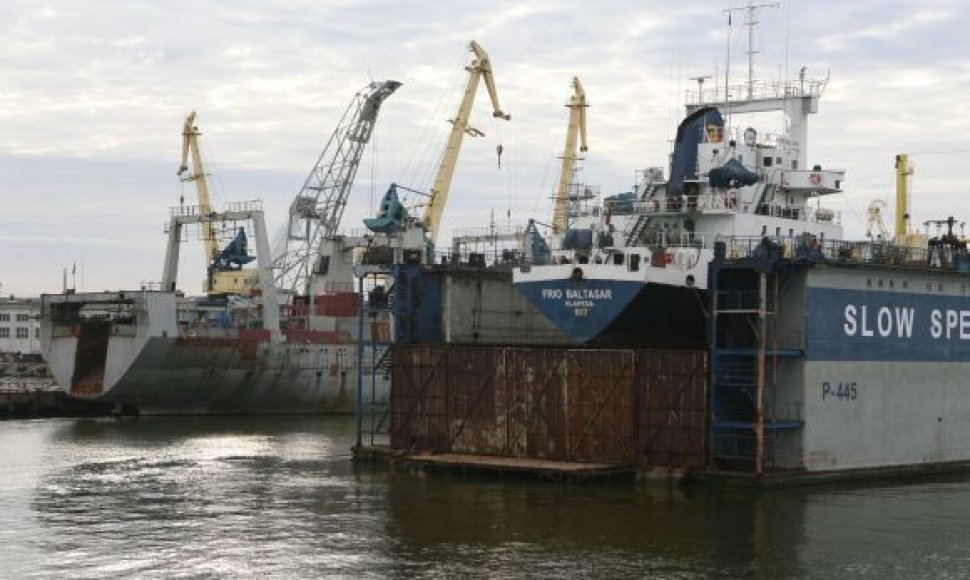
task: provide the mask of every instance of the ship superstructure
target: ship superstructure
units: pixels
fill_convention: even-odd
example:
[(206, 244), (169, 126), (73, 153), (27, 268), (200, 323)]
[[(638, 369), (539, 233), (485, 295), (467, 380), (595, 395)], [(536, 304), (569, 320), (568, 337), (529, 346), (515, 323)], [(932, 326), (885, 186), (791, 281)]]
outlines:
[[(574, 184), (570, 198), (568, 229), (561, 233), (554, 227), (549, 261), (522, 265), (514, 273), (514, 283), (531, 301), (577, 342), (585, 343), (701, 346), (706, 340), (705, 312), (708, 270), (716, 241), (728, 241), (728, 253), (740, 251), (734, 246), (767, 236), (790, 254), (801, 239), (833, 240), (843, 238), (839, 214), (825, 206), (824, 197), (842, 192), (845, 171), (808, 163), (808, 116), (816, 113), (828, 79), (809, 79), (804, 68), (795, 81), (769, 83), (747, 82), (733, 87), (705, 89), (703, 76), (687, 97), (686, 116), (678, 127), (668, 167), (640, 170), (633, 190), (596, 200), (590, 188)], [(754, 113), (775, 113), (783, 116), (783, 130), (775, 135), (746, 124)]]

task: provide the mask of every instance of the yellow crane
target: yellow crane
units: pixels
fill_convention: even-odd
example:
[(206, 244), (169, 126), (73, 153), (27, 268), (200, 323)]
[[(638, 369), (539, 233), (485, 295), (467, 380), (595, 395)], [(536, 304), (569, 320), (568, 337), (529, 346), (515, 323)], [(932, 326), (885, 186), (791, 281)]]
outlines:
[(493, 117), (509, 121), (510, 116), (501, 110), (494, 82), (492, 67), (488, 55), (477, 42), (471, 40), (470, 49), (475, 56), (470, 65), (465, 67), (469, 74), (463, 97), (455, 118), (448, 121), (453, 124), (436, 177), (430, 191), (429, 200), (423, 215), (423, 223), (433, 244), (437, 239), (442, 214), (447, 200), (458, 157), (465, 133), (474, 137), (484, 135), (480, 130), (469, 126), (469, 119), (479, 83), (483, 78), (493, 107)]
[(558, 189), (555, 197), (552, 228), (552, 233), (558, 235), (565, 233), (567, 226), (567, 215), (570, 187), (573, 182), (578, 156), (576, 149), (577, 135), (580, 141), (579, 152), (587, 152), (586, 110), (587, 106), (585, 92), (578, 77), (573, 77), (572, 83), (574, 92), (566, 106), (570, 110), (568, 126)]
[[(181, 163), (177, 174), (183, 182), (195, 182), (199, 203), (199, 211), (203, 216), (212, 213), (210, 197), (205, 173), (198, 143), (198, 138), (201, 133), (195, 125), (196, 111), (191, 111), (184, 122), (183, 133)], [(217, 257), (218, 249), (213, 222), (203, 222), (202, 226), (204, 241), (206, 263), (207, 267)], [(190, 175), (182, 177), (188, 170), (188, 156), (191, 151), (193, 171)]]
[(913, 172), (908, 163), (908, 155), (899, 153), (896, 157), (896, 198), (895, 235), (898, 240), (905, 240), (908, 234), (908, 220), (909, 216), (908, 203), (908, 179)]
[[(217, 266), (220, 255), (216, 237), (215, 226), (212, 221), (202, 221), (201, 225), (204, 241), (205, 261), (207, 272), (205, 291), (210, 294), (247, 294), (258, 286), (258, 272), (254, 270), (241, 270), (241, 264), (230, 268)], [(186, 118), (183, 128), (181, 163), (177, 174), (183, 182), (195, 182), (199, 203), (199, 213), (204, 216), (213, 214), (206, 176), (200, 151), (198, 139), (201, 133), (195, 124), (196, 112), (192, 111)], [(188, 161), (190, 152), (192, 161), (192, 171), (190, 175), (184, 176), (189, 170)], [(244, 232), (240, 231), (239, 235), (245, 240)], [(241, 249), (245, 254), (245, 244)], [(248, 261), (253, 258), (243, 258)]]
[(895, 166), (896, 174), (896, 198), (895, 221), (895, 245), (918, 248), (926, 248), (928, 240), (928, 233), (909, 232), (910, 215), (909, 210), (909, 189), (911, 178), (914, 172), (913, 168), (909, 162), (908, 154), (897, 154)]

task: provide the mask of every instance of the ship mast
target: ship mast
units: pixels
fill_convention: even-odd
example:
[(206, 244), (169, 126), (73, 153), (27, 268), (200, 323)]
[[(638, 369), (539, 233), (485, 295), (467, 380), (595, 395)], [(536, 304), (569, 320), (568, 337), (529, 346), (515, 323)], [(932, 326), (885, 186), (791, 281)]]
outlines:
[(754, 77), (754, 55), (758, 53), (754, 48), (754, 27), (760, 23), (754, 17), (760, 9), (778, 7), (779, 3), (755, 4), (750, 0), (745, 6), (724, 10), (728, 15), (728, 61), (730, 61), (730, 34), (733, 12), (742, 12), (746, 14), (745, 25), (749, 27), (748, 78), (744, 86), (735, 87), (733, 98), (728, 75), (729, 62), (725, 74), (725, 87), (723, 95), (715, 95), (708, 101), (699, 89), (696, 100), (689, 95), (686, 107), (689, 114), (705, 106), (717, 107), (725, 113), (726, 124), (730, 126), (732, 114), (742, 114), (780, 111), (784, 113), (786, 122), (786, 138), (789, 146), (796, 150), (794, 169), (805, 169), (807, 158), (807, 125), (808, 115), (818, 112), (818, 103), (828, 81), (828, 77), (821, 79), (807, 79), (805, 67), (800, 70), (798, 81), (785, 80), (774, 85), (755, 86)]
[[(755, 18), (757, 12), (764, 8), (772, 8), (779, 7), (780, 3), (761, 4), (755, 5), (750, 0), (746, 6), (726, 9), (725, 11), (728, 15), (728, 35), (730, 36), (730, 29), (732, 22), (731, 14), (734, 12), (745, 12), (746, 16), (745, 25), (748, 29), (748, 49), (746, 53), (748, 57), (748, 67), (747, 98), (750, 99), (754, 97), (754, 56), (760, 52), (754, 48), (754, 34), (755, 28), (759, 23)], [(729, 64), (725, 71), (729, 70)], [(730, 57), (730, 53), (728, 53), (728, 60)], [(730, 37), (728, 43), (730, 47)]]

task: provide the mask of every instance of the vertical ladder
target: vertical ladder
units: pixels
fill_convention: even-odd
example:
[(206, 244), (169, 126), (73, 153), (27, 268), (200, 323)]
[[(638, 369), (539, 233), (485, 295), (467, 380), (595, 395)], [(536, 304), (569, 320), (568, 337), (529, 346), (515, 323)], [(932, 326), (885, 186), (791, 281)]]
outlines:
[(709, 454), (714, 467), (727, 470), (750, 471), (759, 477), (775, 467), (775, 444), (780, 433), (803, 428), (801, 420), (781, 417), (774, 404), (779, 366), (786, 360), (803, 356), (801, 348), (779, 348), (776, 323), (783, 266), (777, 264), (769, 268), (756, 267), (748, 260), (726, 261), (722, 259), (712, 264), (710, 350), (710, 397)]

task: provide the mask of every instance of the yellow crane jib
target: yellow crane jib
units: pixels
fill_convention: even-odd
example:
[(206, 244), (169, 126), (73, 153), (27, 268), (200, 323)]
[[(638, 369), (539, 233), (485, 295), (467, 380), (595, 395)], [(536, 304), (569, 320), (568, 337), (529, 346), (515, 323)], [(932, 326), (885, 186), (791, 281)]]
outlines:
[(437, 237), (441, 218), (448, 196), (459, 152), (465, 134), (475, 137), (484, 135), (482, 131), (469, 126), (469, 119), (480, 80), (484, 79), (493, 109), (493, 117), (504, 120), (510, 120), (510, 115), (501, 110), (494, 81), (492, 68), (488, 55), (477, 42), (471, 41), (470, 48), (475, 58), (466, 68), (469, 74), (463, 97), (456, 116), (450, 120), (452, 127), (438, 171), (430, 191), (429, 200), (424, 212), (422, 221), (433, 244)]
[[(241, 265), (249, 261), (236, 253), (231, 256), (242, 260), (233, 263), (239, 265), (230, 267), (222, 264), (225, 252), (220, 252), (214, 223), (210, 221), (202, 221), (200, 225), (203, 233), (207, 276), (204, 286), (208, 294), (246, 294), (258, 285), (258, 272), (254, 270), (240, 270)], [(213, 213), (207, 181), (199, 146), (199, 137), (201, 133), (195, 124), (196, 112), (192, 110), (185, 120), (183, 131), (181, 163), (177, 174), (183, 182), (195, 182), (198, 198), (198, 214), (208, 216)], [(231, 247), (240, 246), (245, 255), (245, 234), (241, 232)], [(189, 175), (185, 175), (189, 170), (188, 161), (191, 152), (192, 170)]]
[(569, 201), (569, 192), (574, 180), (577, 162), (579, 158), (576, 149), (578, 136), (580, 143), (579, 152), (587, 152), (586, 110), (588, 106), (584, 89), (578, 77), (573, 77), (572, 84), (574, 90), (570, 100), (566, 105), (570, 112), (565, 144), (562, 160), (561, 173), (554, 203), (552, 233), (559, 235), (564, 234), (568, 225), (568, 218), (567, 213)]
[[(201, 133), (195, 124), (196, 112), (191, 110), (185, 121), (183, 128), (182, 150), (181, 161), (177, 175), (184, 181), (193, 181), (196, 186), (199, 204), (199, 212), (203, 215), (211, 214), (212, 210), (208, 187), (198, 142), (198, 138)], [(202, 222), (207, 266), (219, 253), (214, 229), (214, 225), (210, 222)], [(189, 152), (192, 156), (193, 172), (187, 176), (183, 176), (188, 170), (188, 162)]]

